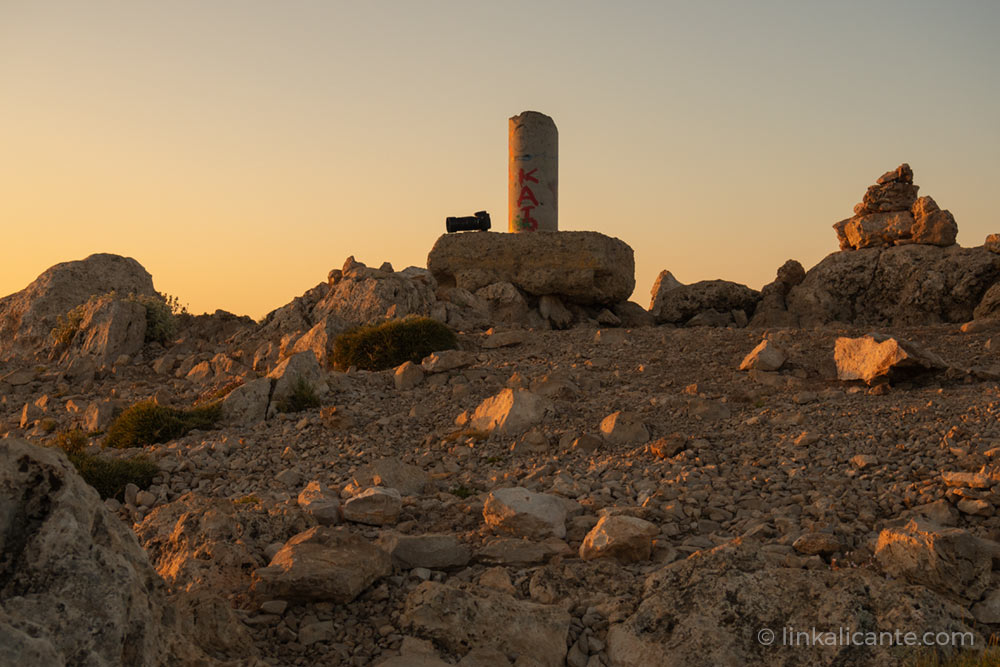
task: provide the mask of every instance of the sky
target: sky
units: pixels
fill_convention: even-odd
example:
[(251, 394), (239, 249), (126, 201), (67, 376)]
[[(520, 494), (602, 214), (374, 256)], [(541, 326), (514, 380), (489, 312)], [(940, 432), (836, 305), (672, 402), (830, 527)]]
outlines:
[(663, 268), (685, 283), (721, 278), (761, 288), (790, 257), (809, 268), (838, 248), (831, 224), (852, 214), (852, 207), (880, 174), (908, 161), (921, 191), (957, 217), (960, 245), (975, 246), (1000, 228), (996, 203), (1000, 173), (1000, 3), (990, 0), (948, 2), (827, 0), (558, 2), (263, 0), (0, 0), (0, 296), (20, 290), (51, 265), (104, 251), (134, 257), (152, 274), (157, 290), (178, 297), (194, 313), (221, 309), (258, 318), (322, 281), (350, 255), (369, 265), (422, 266), (447, 217), (489, 210), (496, 230), (507, 231), (507, 118), (528, 109), (549, 114), (559, 128), (559, 229), (592, 230), (622, 239), (636, 251), (636, 302), (648, 307), (650, 286)]

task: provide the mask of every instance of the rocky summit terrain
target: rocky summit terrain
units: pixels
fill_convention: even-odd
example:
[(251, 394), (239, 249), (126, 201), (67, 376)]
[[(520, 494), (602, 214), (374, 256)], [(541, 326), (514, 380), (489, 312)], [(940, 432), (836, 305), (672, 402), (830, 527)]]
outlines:
[[(849, 220), (834, 226), (843, 247), (809, 270), (790, 259), (762, 291), (721, 280), (682, 285), (665, 270), (653, 287), (649, 309), (627, 300), (634, 287), (632, 252), (624, 242), (595, 233), (465, 234), (443, 237), (431, 251), (426, 268), (369, 267), (351, 258), (324, 281), (258, 322), (219, 311), (198, 316), (174, 312), (137, 261), (106, 254), (57, 265), (0, 305), (0, 663), (15, 665), (223, 665), (548, 666), (945, 664), (963, 653), (983, 656), (1000, 622), (1000, 242), (994, 235), (975, 249), (954, 246), (954, 218), (917, 194), (908, 165), (880, 177)], [(334, 366), (335, 340), (353, 327), (409, 315), (429, 316), (456, 331), (459, 345), (379, 372)], [(120, 417), (137, 404), (178, 410), (216, 405), (216, 419), (146, 443), (123, 437)], [(155, 464), (148, 479), (102, 495), (84, 480), (89, 466), (127, 462), (138, 455)]]

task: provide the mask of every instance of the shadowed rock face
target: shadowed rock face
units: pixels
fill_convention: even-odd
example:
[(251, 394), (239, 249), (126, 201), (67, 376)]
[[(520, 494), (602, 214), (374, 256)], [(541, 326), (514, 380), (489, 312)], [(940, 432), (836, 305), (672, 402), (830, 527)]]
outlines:
[(205, 664), (214, 664), (182, 633), (177, 612), (166, 599), (164, 585), (129, 529), (104, 507), (96, 492), (78, 476), (63, 454), (19, 440), (5, 439), (0, 446), (0, 600), (0, 644), (6, 664), (47, 666), (59, 664), (116, 665)]
[(48, 269), (25, 289), (0, 299), (0, 358), (34, 352), (47, 343), (49, 335), (58, 318), (95, 295), (102, 295), (112, 291), (122, 294), (155, 295), (151, 276), (135, 259), (109, 254), (94, 254), (83, 260), (60, 263)]
[(988, 289), (1000, 278), (1000, 256), (983, 248), (941, 247), (913, 244), (882, 249), (874, 248), (833, 253), (807, 272), (804, 280), (790, 290), (786, 298), (787, 311), (798, 326), (818, 326), (832, 322), (851, 323), (863, 325), (909, 325), (964, 322), (969, 320)]
[(633, 250), (623, 241), (595, 232), (540, 232), (529, 234), (502, 234), (487, 232), (445, 235), (439, 238), (428, 255), (428, 268), (441, 286), (463, 288), (472, 292), (495, 283), (510, 283), (527, 293), (535, 296), (556, 295), (567, 301), (583, 305), (610, 305), (626, 301), (635, 287)]

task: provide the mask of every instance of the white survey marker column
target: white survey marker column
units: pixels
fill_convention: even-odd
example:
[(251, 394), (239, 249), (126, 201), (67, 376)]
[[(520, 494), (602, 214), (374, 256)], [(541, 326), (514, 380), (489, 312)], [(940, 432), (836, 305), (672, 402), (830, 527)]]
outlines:
[(549, 116), (535, 111), (525, 111), (509, 119), (508, 232), (515, 233), (538, 231), (558, 231), (558, 131), (554, 122)]

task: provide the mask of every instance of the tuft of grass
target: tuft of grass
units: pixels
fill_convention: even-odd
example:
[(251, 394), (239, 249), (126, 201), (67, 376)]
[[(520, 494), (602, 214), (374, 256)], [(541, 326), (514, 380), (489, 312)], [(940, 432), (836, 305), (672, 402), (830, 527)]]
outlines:
[(75, 307), (63, 315), (58, 316), (56, 323), (50, 333), (57, 346), (65, 348), (70, 345), (78, 332), (84, 316), (86, 309), (100, 297), (93, 295), (86, 302)]
[(258, 504), (262, 501), (254, 494), (244, 496), (233, 501), (235, 505), (236, 504)]
[(278, 412), (289, 413), (300, 412), (309, 409), (315, 408), (320, 406), (320, 399), (311, 385), (302, 378), (299, 378), (294, 384), (290, 395), (278, 401), (276, 405)]
[[(125, 300), (138, 303), (146, 309), (146, 327), (144, 343), (157, 342), (165, 345), (177, 334), (177, 314), (186, 313), (186, 309), (180, 305), (176, 297), (168, 295), (138, 295), (131, 293), (126, 296)], [(86, 310), (99, 300), (119, 298), (113, 290), (103, 295), (92, 295), (86, 303), (77, 306), (58, 318), (56, 324), (50, 334), (58, 346), (66, 347), (72, 342), (80, 328)]]
[(157, 405), (152, 401), (144, 401), (131, 406), (116, 417), (108, 429), (104, 445), (117, 448), (139, 447), (157, 443), (162, 443), (182, 436), (195, 429), (212, 429), (221, 416), (222, 409), (220, 402), (184, 410)]
[(142, 489), (148, 488), (159, 471), (158, 466), (141, 455), (123, 459), (108, 459), (85, 452), (87, 439), (82, 430), (76, 429), (56, 435), (54, 446), (63, 450), (71, 463), (86, 482), (97, 490), (102, 499), (114, 498), (120, 501), (124, 500), (124, 489), (130, 482)]
[(476, 491), (467, 487), (460, 485), (450, 490), (450, 493), (461, 499), (466, 499), (476, 494)]
[(418, 363), (425, 357), (433, 352), (457, 348), (457, 338), (452, 330), (436, 320), (425, 317), (407, 317), (392, 320), (379, 324), (363, 326), (344, 333), (335, 339), (331, 357), (335, 368), (345, 370), (352, 366), (366, 370), (383, 370), (395, 367), (407, 361)]

